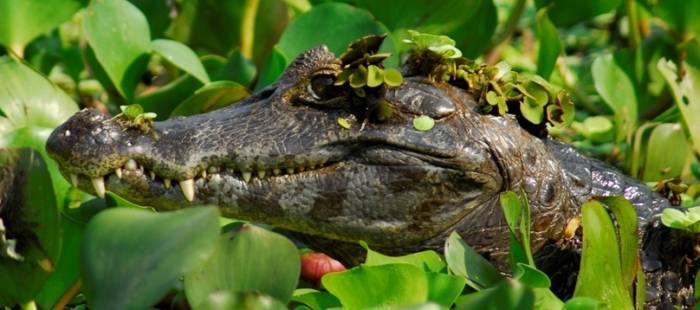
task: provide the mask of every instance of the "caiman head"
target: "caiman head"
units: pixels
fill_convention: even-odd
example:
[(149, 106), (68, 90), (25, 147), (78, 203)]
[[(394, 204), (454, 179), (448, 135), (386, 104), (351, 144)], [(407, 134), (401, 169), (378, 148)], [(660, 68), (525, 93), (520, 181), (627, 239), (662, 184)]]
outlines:
[[(336, 58), (324, 45), (310, 50), (298, 57), (275, 84), (240, 102), (208, 113), (153, 123), (151, 132), (126, 127), (95, 110), (82, 110), (52, 132), (47, 144), (48, 153), (60, 164), (62, 173), (82, 189), (101, 196), (106, 189), (135, 202), (161, 209), (174, 209), (189, 205), (213, 204), (219, 206), (224, 216), (267, 223), (289, 230), (342, 241), (364, 240), (378, 248), (415, 248), (425, 245), (456, 229), (472, 244), (490, 246), (495, 237), (488, 232), (497, 230), (507, 239), (498, 204), (498, 194), (503, 190), (521, 188), (527, 191), (534, 208), (535, 230), (548, 231), (550, 226), (560, 230), (560, 216), (553, 213), (538, 215), (537, 208), (556, 211), (567, 199), (557, 185), (558, 167), (545, 151), (541, 141), (522, 130), (513, 118), (481, 114), (473, 96), (463, 89), (420, 76), (408, 76), (399, 87), (380, 86), (360, 96), (348, 86), (335, 86), (334, 82), (341, 68)], [(427, 116), (436, 121), (433, 128), (423, 131), (415, 129), (413, 122), (417, 116)], [(377, 106), (384, 110), (384, 117), (377, 117)]]

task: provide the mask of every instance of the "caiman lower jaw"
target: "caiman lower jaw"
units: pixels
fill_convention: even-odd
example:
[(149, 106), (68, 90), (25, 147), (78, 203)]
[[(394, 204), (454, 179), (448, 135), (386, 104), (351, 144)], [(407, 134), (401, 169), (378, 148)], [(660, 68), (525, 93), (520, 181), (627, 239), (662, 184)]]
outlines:
[(145, 185), (149, 188), (160, 188), (168, 190), (175, 187), (173, 183), (177, 182), (181, 194), (187, 201), (192, 202), (195, 198), (195, 184), (200, 180), (208, 180), (219, 175), (229, 176), (246, 183), (268, 181), (272, 179), (283, 178), (303, 173), (319, 173), (335, 165), (335, 161), (320, 161), (303, 165), (291, 165), (286, 167), (258, 168), (255, 172), (215, 166), (210, 166), (202, 170), (192, 178), (181, 180), (175, 180), (163, 177), (156, 172), (147, 168), (133, 159), (129, 159), (122, 167), (115, 168), (113, 172), (106, 175), (93, 178), (80, 174), (69, 174), (70, 180), (73, 186), (82, 188), (90, 192), (90, 188), (99, 197), (104, 198), (110, 180), (114, 179), (116, 183), (123, 179), (128, 180), (131, 186), (136, 184)]

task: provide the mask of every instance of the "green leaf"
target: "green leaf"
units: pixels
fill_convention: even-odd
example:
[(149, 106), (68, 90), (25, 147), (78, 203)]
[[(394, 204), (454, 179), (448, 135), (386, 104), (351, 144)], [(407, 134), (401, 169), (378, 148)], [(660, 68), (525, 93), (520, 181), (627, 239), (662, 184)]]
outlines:
[(576, 122), (572, 123), (572, 128), (578, 132), (582, 135), (587, 139), (597, 143), (610, 142), (614, 141), (613, 132), (613, 125), (609, 118), (604, 116), (592, 116), (586, 118), (582, 123)]
[(615, 123), (617, 130), (617, 141), (622, 141), (628, 135), (632, 134), (637, 122), (638, 116), (638, 106), (634, 86), (631, 80), (622, 69), (621, 67), (616, 64), (612, 54), (609, 54), (597, 57), (594, 61), (591, 69), (596, 90), (600, 95), (604, 101), (614, 112)]
[(83, 20), (83, 27), (87, 39), (94, 52), (97, 59), (118, 91), (124, 98), (129, 99), (133, 98), (135, 88), (147, 64), (151, 41), (148, 23), (145, 17), (137, 8), (127, 1), (113, 0), (92, 0)]
[(178, 105), (171, 113), (169, 117), (178, 116), (184, 116), (204, 113), (218, 109), (234, 103), (249, 96), (248, 89), (237, 83), (230, 81), (216, 81), (206, 85), (198, 90), (190, 97)]
[(413, 265), (399, 263), (386, 265), (372, 266), (358, 266), (347, 271), (327, 274), (322, 279), (323, 286), (331, 293), (337, 297), (345, 308), (356, 309), (409, 305), (425, 302), (428, 298), (428, 282), (425, 272)]
[(683, 123), (687, 129), (694, 150), (696, 154), (700, 154), (700, 88), (696, 86), (700, 84), (700, 69), (687, 65), (685, 67), (686, 73), (682, 80), (678, 82), (676, 71), (676, 66), (670, 61), (664, 59), (660, 59), (657, 66), (666, 80), (670, 88), (676, 104), (680, 111), (683, 118)]
[(156, 214), (148, 211), (129, 208), (113, 208), (101, 212), (91, 220), (86, 228), (81, 252), (83, 277), (86, 297), (91, 308), (146, 308), (151, 306), (175, 286), (180, 277), (205, 261), (215, 249), (217, 237), (219, 233), (218, 210), (213, 207), (193, 207), (186, 209)]
[(147, 17), (149, 25), (150, 33), (153, 38), (160, 38), (164, 37), (164, 34), (170, 25), (172, 21), (170, 16), (171, 12), (170, 4), (166, 1), (155, 0), (128, 0), (133, 4)]
[(204, 83), (209, 83), (210, 80), (208, 75), (196, 54), (187, 46), (177, 41), (162, 39), (158, 39), (151, 42), (151, 47), (154, 52), (160, 55), (169, 62), (175, 65)]
[(294, 244), (282, 235), (248, 224), (243, 224), (240, 229), (222, 234), (218, 241), (218, 248), (206, 262), (185, 276), (185, 293), (190, 304), (198, 304), (204, 301), (210, 294), (220, 290), (232, 292), (260, 292), (271, 296), (285, 303), (290, 300), (299, 278), (301, 265), (298, 252)]
[(544, 118), (544, 110), (543, 106), (538, 105), (537, 102), (529, 97), (524, 97), (524, 100), (520, 104), (520, 111), (524, 118), (534, 124), (541, 124)]
[(534, 0), (538, 9), (549, 7), (549, 15), (552, 21), (558, 26), (563, 27), (570, 26), (579, 22), (588, 20), (596, 16), (610, 11), (619, 6), (622, 2), (622, 0), (594, 0), (580, 1), (558, 0)]
[(38, 153), (30, 149), (0, 149), (0, 191), (3, 195), (2, 213), (0, 213), (0, 304), (7, 305), (24, 304), (34, 299), (54, 268), (59, 257), (61, 244), (59, 222), (59, 214), (46, 165)]
[(427, 131), (433, 128), (435, 124), (435, 123), (434, 119), (426, 115), (421, 115), (423, 116), (415, 117), (413, 120), (413, 126), (416, 130), (423, 131)]
[(638, 230), (636, 209), (625, 197), (614, 196), (612, 197), (604, 197), (598, 199), (603, 203), (612, 211), (618, 231), (620, 250), (620, 256), (623, 284), (625, 285), (628, 292), (632, 292), (632, 285), (635, 279), (639, 264), (638, 243)]
[(53, 29), (68, 19), (77, 11), (84, 6), (84, 1), (78, 0), (24, 0), (20, 1), (10, 0), (0, 0), (0, 44), (4, 45), (15, 52), (21, 55), (26, 45), (40, 35)]
[(553, 102), (546, 107), (547, 118), (555, 127), (562, 128), (568, 127), (574, 121), (575, 115), (575, 108), (574, 103), (569, 93), (564, 90), (560, 90)]
[(465, 287), (466, 281), (463, 277), (441, 273), (431, 272), (426, 272), (428, 284), (428, 300), (449, 308), (460, 295)]
[(292, 58), (288, 58), (277, 48), (275, 48), (265, 62), (262, 67), (259, 79), (255, 87), (256, 91), (260, 90), (276, 81), (279, 77), (284, 71), (287, 65), (289, 59), (294, 59)]
[(423, 251), (402, 256), (388, 256), (372, 250), (366, 243), (361, 242), (362, 247), (367, 250), (367, 254), (364, 265), (369, 266), (381, 265), (399, 263), (404, 263), (413, 265), (422, 269), (422, 270), (434, 272), (440, 272), (447, 266), (437, 252), (430, 250)]
[[(379, 35), (389, 33), (386, 28), (375, 20), (373, 16), (363, 9), (356, 8), (344, 3), (326, 3), (314, 7), (310, 10), (294, 19), (281, 35), (277, 48), (288, 59), (292, 59), (306, 50), (324, 44), (333, 52), (338, 55), (343, 52), (350, 43), (360, 37), (371, 34)], [(390, 52), (395, 55), (386, 61), (384, 65), (396, 66), (398, 62), (391, 35), (383, 43), (381, 51)]]
[(367, 70), (368, 70), (367, 75), (367, 86), (372, 87), (376, 87), (381, 85), (384, 81), (384, 70), (375, 65), (370, 65)]
[(536, 21), (536, 31), (540, 45), (538, 50), (537, 67), (537, 74), (548, 80), (555, 67), (557, 59), (562, 50), (561, 42), (559, 36), (559, 32), (552, 22), (550, 20), (547, 13), (547, 9), (541, 9), (537, 12)]
[(493, 286), (504, 278), (494, 266), (464, 242), (462, 238), (454, 231), (446, 241), (445, 250), (445, 256), (449, 269), (455, 274), (466, 278), (468, 286), (478, 290)]
[[(53, 128), (59, 125), (78, 110), (77, 104), (61, 90), (40, 74), (19, 61), (5, 57), (0, 57), (0, 112), (1, 110), (0, 122), (6, 122), (10, 125), (5, 129), (14, 129), (26, 126), (33, 126)], [(2, 132), (2, 126), (0, 126), (0, 132)]]
[(474, 9), (472, 17), (462, 19), (464, 23), (447, 34), (447, 35), (455, 40), (459, 49), (460, 49), (466, 58), (476, 59), (488, 48), (496, 28), (498, 21), (497, 10), (493, 0), (481, 0), (483, 1), (461, 2), (471, 6), (474, 3), (478, 3), (478, 7)]
[(403, 78), (399, 70), (392, 68), (385, 68), (384, 71), (384, 83), (389, 86), (396, 87), (400, 86), (403, 82)]
[(257, 69), (255, 65), (241, 53), (239, 49), (237, 49), (230, 53), (230, 54), (225, 65), (212, 79), (217, 80), (228, 80), (236, 82), (246, 87), (250, 87), (257, 74)]
[(240, 293), (234, 293), (226, 291), (218, 291), (212, 293), (200, 303), (192, 308), (196, 310), (218, 310), (239, 309), (272, 310), (284, 310), (288, 309), (283, 303), (267, 295), (254, 292)]
[(626, 289), (620, 262), (621, 259), (619, 245), (615, 228), (606, 210), (600, 202), (594, 200), (585, 203), (581, 206), (583, 233), (583, 240), (581, 265), (574, 295), (576, 297), (590, 297), (601, 301), (613, 309), (633, 309), (633, 304), (631, 298), (631, 292)]
[(515, 266), (514, 271), (513, 278), (519, 282), (533, 289), (534, 299), (534, 309), (560, 309), (563, 307), (564, 303), (550, 290), (551, 282), (545, 273), (537, 269), (533, 266), (521, 263), (519, 263)]
[(305, 288), (299, 288), (295, 290), (291, 301), (305, 305), (309, 307), (313, 310), (322, 310), (330, 308), (337, 308), (341, 306), (340, 301), (333, 295), (327, 292), (318, 291), (313, 289)]
[(338, 117), (336, 120), (337, 122), (342, 128), (349, 129), (352, 127), (352, 123), (346, 118), (342, 117)]
[(584, 297), (575, 297), (568, 300), (564, 305), (564, 310), (593, 310), (601, 308), (601, 303), (597, 300), (592, 298)]
[(671, 228), (684, 230), (688, 231), (692, 233), (696, 233), (700, 232), (700, 207), (694, 207), (684, 210), (686, 212), (671, 208), (667, 208), (663, 210), (661, 217), (661, 222), (666, 226)]
[(457, 301), (456, 305), (456, 309), (491, 309), (495, 310), (506, 309), (534, 309), (534, 295), (532, 289), (515, 281), (509, 281), (505, 280), (490, 288), (484, 289), (480, 291), (461, 296)]
[(359, 65), (353, 72), (350, 76), (349, 79), (350, 86), (357, 89), (357, 88), (361, 88), (365, 86), (367, 82), (368, 78), (368, 72), (367, 68), (363, 65)]
[(509, 254), (512, 268), (515, 270), (518, 264), (522, 263), (534, 266), (534, 260), (532, 256), (530, 242), (530, 212), (528, 203), (514, 192), (509, 191), (500, 194), (500, 205), (509, 228), (510, 236), (510, 249)]
[(672, 0), (666, 0), (662, 1), (654, 1), (653, 11), (655, 15), (662, 19), (672, 29), (678, 33), (683, 37), (688, 38), (694, 35), (696, 39), (700, 38), (700, 2), (696, 1)]
[(691, 152), (690, 145), (687, 140), (680, 124), (665, 123), (654, 127), (648, 139), (645, 157), (645, 162), (641, 179), (647, 182), (652, 182), (664, 179), (680, 177), (686, 164), (689, 153)]

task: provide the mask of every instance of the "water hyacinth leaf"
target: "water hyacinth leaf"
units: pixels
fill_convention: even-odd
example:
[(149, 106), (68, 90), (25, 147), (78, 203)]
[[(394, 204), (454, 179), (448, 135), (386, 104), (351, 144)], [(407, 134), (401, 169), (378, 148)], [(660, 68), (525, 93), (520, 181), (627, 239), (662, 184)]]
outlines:
[(478, 7), (474, 9), (472, 17), (462, 19), (464, 23), (452, 31), (447, 34), (449, 37), (454, 38), (457, 43), (457, 47), (459, 48), (466, 58), (474, 59), (481, 55), (488, 46), (495, 31), (498, 21), (498, 16), (496, 7), (493, 1), (473, 1), (478, 3)]
[(434, 119), (426, 115), (421, 115), (423, 116), (415, 117), (413, 120), (413, 126), (416, 130), (421, 131), (427, 131), (433, 128), (435, 124), (435, 123)]
[(274, 48), (272, 52), (265, 61), (263, 65), (257, 82), (255, 88), (256, 91), (260, 90), (276, 81), (279, 77), (284, 71), (286, 67), (289, 60), (294, 58), (287, 58), (278, 48)]
[(318, 291), (314, 289), (306, 288), (299, 288), (294, 291), (291, 302), (299, 303), (304, 305), (314, 310), (322, 310), (332, 308), (337, 308), (341, 306), (340, 301), (333, 295), (327, 292)]
[[(347, 48), (338, 58), (343, 65), (349, 65), (362, 59), (366, 59), (370, 54), (375, 56), (386, 36), (387, 35), (368, 35), (355, 40), (349, 44)], [(385, 59), (384, 55), (388, 55), (385, 52), (379, 55), (381, 60)]]
[(208, 74), (197, 56), (188, 46), (176, 41), (163, 39), (158, 39), (151, 42), (151, 47), (154, 52), (162, 56), (166, 60), (193, 76), (203, 83), (209, 83), (210, 81)]
[(456, 301), (456, 309), (462, 310), (473, 309), (487, 309), (491, 310), (510, 309), (533, 309), (534, 303), (534, 295), (532, 289), (515, 281), (504, 280), (495, 286), (462, 296)]
[(459, 276), (433, 272), (428, 272), (426, 273), (428, 284), (428, 300), (449, 308), (452, 305), (462, 292), (466, 283), (466, 279)]
[(563, 308), (565, 310), (595, 310), (601, 308), (601, 302), (595, 299), (586, 297), (575, 297), (566, 301)]
[(140, 79), (141, 74), (145, 71), (147, 65), (151, 42), (149, 26), (145, 17), (136, 7), (127, 1), (112, 0), (92, 1), (85, 14), (83, 21), (83, 27), (87, 40), (94, 52), (95, 56), (118, 91), (125, 99), (131, 99), (134, 94), (134, 90)]
[(236, 82), (246, 87), (250, 87), (257, 74), (257, 69), (254, 63), (242, 54), (239, 49), (236, 49), (230, 53), (224, 66), (213, 76), (211, 76), (212, 80), (228, 80)]
[(204, 113), (218, 109), (234, 103), (249, 96), (249, 92), (247, 88), (235, 82), (229, 81), (216, 81), (206, 85), (198, 90), (190, 97), (181, 103), (172, 111), (171, 116), (184, 116)]
[[(631, 294), (624, 283), (620, 259), (621, 259), (619, 245), (615, 228), (604, 206), (600, 202), (593, 200), (582, 205), (583, 247), (580, 270), (574, 294), (575, 297), (587, 297), (597, 299), (615, 309), (633, 309)], [(603, 273), (607, 277), (600, 277)]]
[(500, 205), (509, 228), (510, 240), (510, 249), (509, 254), (511, 265), (515, 271), (518, 264), (522, 263), (535, 265), (530, 249), (529, 222), (529, 212), (527, 204), (523, 205), (523, 200), (514, 192), (509, 191), (500, 194)]
[(428, 49), (442, 56), (443, 58), (448, 59), (453, 59), (462, 57), (462, 53), (459, 49), (452, 45), (440, 45), (438, 46), (432, 46), (428, 47)]
[(700, 87), (696, 87), (700, 84), (700, 69), (686, 64), (685, 68), (686, 74), (679, 83), (676, 75), (677, 70), (674, 63), (665, 59), (660, 59), (657, 66), (664, 77), (671, 90), (675, 102), (680, 111), (684, 121), (683, 123), (686, 127), (694, 150), (696, 154), (700, 154)]
[(617, 226), (620, 246), (620, 259), (622, 271), (623, 283), (626, 287), (627, 291), (631, 291), (633, 282), (636, 276), (639, 264), (637, 218), (636, 209), (628, 200), (623, 197), (617, 196), (605, 197), (598, 199), (603, 203), (611, 210), (615, 218), (615, 222)]
[(563, 307), (564, 303), (550, 290), (551, 282), (547, 275), (543, 272), (528, 264), (518, 263), (514, 269), (513, 279), (533, 289), (534, 299), (534, 309), (560, 309)]
[[(342, 3), (326, 3), (315, 6), (305, 13), (296, 17), (283, 32), (277, 45), (280, 52), (288, 59), (292, 59), (306, 50), (325, 44), (333, 53), (340, 55), (350, 43), (360, 37), (372, 34), (381, 35), (388, 33), (388, 29), (376, 21), (374, 17), (367, 11)], [(385, 61), (385, 65), (394, 67), (398, 65), (398, 58), (392, 40), (389, 36), (384, 42), (380, 51), (389, 52), (395, 55)]]
[(8, 129), (14, 129), (26, 126), (53, 128), (59, 125), (78, 110), (77, 104), (59, 88), (39, 73), (19, 61), (6, 57), (0, 57), (0, 110), (4, 116), (0, 116), (0, 121), (4, 120), (7, 124)]
[(367, 254), (364, 265), (369, 266), (381, 265), (399, 263), (404, 263), (413, 265), (426, 271), (441, 272), (446, 266), (445, 262), (442, 259), (437, 252), (430, 250), (423, 251), (402, 256), (388, 256), (372, 250), (366, 243), (361, 242), (362, 247), (367, 250)]
[(662, 213), (661, 220), (664, 225), (671, 228), (689, 231), (689, 232), (696, 233), (700, 232), (700, 207), (692, 207), (694, 208), (689, 208), (684, 211), (679, 210), (670, 208), (664, 209)]
[(384, 70), (375, 65), (371, 65), (366, 69), (368, 70), (367, 75), (367, 86), (372, 87), (376, 87), (381, 85), (384, 81)]
[(585, 119), (582, 123), (576, 122), (572, 122), (572, 128), (589, 140), (600, 143), (605, 142), (610, 142), (614, 140), (613, 131), (613, 125), (609, 118), (602, 116), (592, 116)]
[(487, 260), (477, 253), (474, 249), (467, 245), (461, 237), (454, 231), (446, 241), (445, 250), (445, 256), (449, 269), (455, 274), (464, 277), (467, 281), (467, 285), (478, 290), (493, 286), (498, 282), (505, 279), (497, 269)]
[(4, 0), (0, 0), (0, 45), (4, 45), (17, 54), (22, 55), (25, 46), (40, 35), (51, 30), (70, 18), (74, 13), (84, 6), (84, 1), (78, 0), (26, 0), (20, 1)]
[(185, 293), (190, 304), (198, 304), (202, 302), (212, 293), (217, 291), (242, 292), (259, 292), (269, 295), (286, 304), (291, 299), (293, 292), (297, 285), (300, 273), (300, 257), (294, 244), (285, 237), (276, 233), (248, 224), (244, 224), (237, 230), (233, 230), (222, 234), (218, 241), (218, 246), (216, 250), (206, 262), (193, 270), (185, 276)]
[(561, 42), (559, 36), (559, 32), (552, 22), (550, 20), (547, 13), (547, 8), (539, 9), (536, 16), (536, 32), (539, 39), (539, 45), (537, 63), (537, 74), (549, 79), (554, 69), (558, 57), (562, 50)]
[(385, 68), (384, 71), (384, 83), (389, 86), (395, 87), (400, 86), (403, 82), (403, 78), (399, 70), (398, 70), (394, 68)]
[(240, 309), (271, 310), (284, 310), (288, 309), (284, 304), (270, 296), (256, 292), (236, 293), (225, 291), (218, 291), (211, 294), (200, 303), (193, 307), (194, 310), (217, 310)]
[(616, 140), (621, 141), (634, 130), (637, 122), (638, 114), (637, 110), (638, 106), (634, 86), (631, 80), (624, 71), (616, 62), (612, 54), (606, 54), (595, 59), (591, 67), (595, 88), (605, 103), (613, 110), (617, 134)]
[[(647, 143), (645, 162), (641, 179), (648, 182), (652, 182), (664, 179), (679, 177), (682, 173), (688, 157), (689, 152), (691, 152), (690, 146), (686, 139), (685, 135), (680, 124), (676, 123), (668, 123), (658, 125), (652, 130)], [(668, 151), (673, 149), (673, 153)]]
[(524, 100), (520, 104), (520, 111), (524, 118), (534, 124), (541, 124), (544, 118), (544, 110), (543, 106), (538, 105), (537, 102), (529, 97), (524, 97)]
[(214, 250), (219, 233), (218, 210), (213, 207), (193, 207), (172, 212), (158, 213), (129, 208), (115, 208), (102, 211), (91, 220), (85, 230), (81, 253), (84, 289), (90, 308), (149, 308), (174, 287), (180, 277), (205, 261)]
[(44, 283), (53, 271), (59, 257), (61, 245), (59, 219), (59, 211), (53, 191), (48, 170), (43, 159), (36, 151), (26, 148), (20, 149), (0, 149), (0, 191), (3, 195), (0, 205), (0, 273), (0, 304), (7, 305), (24, 304), (34, 299)]
[(610, 11), (618, 7), (622, 2), (622, 0), (593, 0), (572, 2), (565, 0), (536, 0), (535, 3), (538, 9), (548, 7), (550, 17), (555, 24), (560, 27), (570, 26), (579, 22), (591, 19), (593, 17)]
[[(394, 264), (371, 266), (359, 266), (347, 271), (328, 274), (322, 278), (322, 283), (325, 288), (339, 299), (344, 308), (359, 309), (381, 307), (411, 305), (428, 301), (428, 281), (425, 272), (418, 267), (407, 264)], [(366, 283), (372, 283), (371, 287)]]
[(553, 103), (546, 107), (547, 118), (555, 127), (564, 128), (568, 126), (573, 123), (575, 115), (575, 107), (572, 99), (568, 92), (561, 90), (557, 95)]

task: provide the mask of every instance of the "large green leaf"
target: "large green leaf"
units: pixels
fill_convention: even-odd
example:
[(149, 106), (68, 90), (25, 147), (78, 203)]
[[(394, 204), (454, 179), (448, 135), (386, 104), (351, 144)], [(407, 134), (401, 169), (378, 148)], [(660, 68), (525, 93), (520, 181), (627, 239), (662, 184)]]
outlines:
[(196, 78), (203, 83), (207, 83), (210, 81), (207, 72), (197, 56), (189, 47), (177, 41), (162, 39), (158, 39), (151, 42), (151, 47), (155, 53), (160, 55), (170, 62)]
[(596, 16), (610, 11), (619, 6), (622, 2), (622, 0), (592, 0), (580, 1), (558, 0), (535, 0), (538, 9), (545, 7), (549, 7), (549, 14), (553, 22), (558, 26), (570, 26), (576, 23), (590, 19)]
[(594, 200), (586, 203), (581, 207), (583, 232), (583, 245), (580, 272), (577, 281), (574, 297), (589, 297), (602, 301), (611, 309), (632, 309), (633, 305), (630, 292), (624, 282), (621, 264), (620, 250), (615, 228), (606, 210), (600, 202)]
[[(277, 48), (283, 54), (286, 59), (293, 59), (298, 55), (307, 50), (324, 44), (337, 55), (345, 51), (349, 43), (363, 36), (373, 34), (383, 34), (388, 33), (387, 28), (380, 24), (367, 11), (341, 3), (327, 3), (315, 7), (294, 19), (285, 30), (280, 38)], [(395, 49), (390, 36), (384, 42), (380, 50), (384, 52), (391, 52), (395, 54)], [(396, 65), (398, 60), (395, 56), (385, 61), (385, 64)]]
[(534, 309), (534, 295), (532, 289), (515, 281), (501, 281), (498, 285), (473, 293), (461, 296), (457, 301), (456, 305), (456, 309), (491, 309), (495, 310), (506, 309)]
[(219, 291), (211, 294), (202, 302), (193, 306), (193, 309), (198, 310), (227, 310), (234, 309), (257, 310), (284, 310), (288, 309), (284, 304), (268, 295), (261, 294), (256, 292), (236, 293), (225, 291)]
[(260, 90), (276, 81), (277, 79), (283, 72), (286, 67), (289, 60), (285, 56), (281, 51), (275, 48), (266, 60), (262, 67), (258, 80), (255, 87), (256, 91)]
[[(691, 149), (680, 124), (676, 123), (669, 123), (656, 126), (651, 133), (647, 145), (645, 156), (645, 164), (643, 169), (642, 180), (649, 182), (655, 182), (664, 179), (680, 177)], [(673, 153), (668, 151), (673, 149)]]
[(686, 70), (686, 74), (679, 83), (676, 72), (677, 70), (673, 62), (664, 59), (660, 59), (657, 65), (669, 86), (673, 95), (676, 105), (680, 110), (685, 125), (689, 134), (693, 149), (696, 154), (700, 154), (700, 86), (700, 69), (687, 65), (685, 66)]
[(700, 1), (694, 0), (664, 0), (662, 1), (655, 1), (655, 5), (653, 8), (653, 12), (665, 22), (682, 37), (687, 38), (695, 36), (696, 40), (700, 38)]
[[(5, 57), (0, 57), (0, 110), (4, 116), (0, 116), (0, 123), (6, 123), (6, 129), (14, 129), (26, 126), (32, 126), (52, 128), (56, 127), (78, 110), (77, 104), (61, 90), (40, 74), (19, 61)], [(4, 126), (0, 126), (1, 133)]]
[(453, 232), (446, 241), (445, 250), (445, 256), (449, 269), (455, 274), (463, 277), (467, 280), (467, 284), (471, 287), (477, 290), (493, 286), (500, 281), (505, 279), (495, 267), (468, 245), (464, 241), (456, 232)]
[(83, 28), (88, 41), (94, 52), (97, 59), (121, 95), (129, 100), (133, 97), (135, 88), (147, 65), (151, 39), (149, 30), (149, 26), (145, 17), (136, 7), (127, 1), (117, 0), (92, 0), (90, 5), (87, 9), (83, 22)]
[(78, 10), (83, 6), (86, 1), (80, 0), (0, 0), (0, 44), (7, 46), (16, 53), (22, 55), (25, 45), (40, 35), (49, 31), (56, 27), (69, 18)]
[(465, 19), (464, 23), (448, 34), (448, 36), (456, 41), (457, 46), (462, 52), (465, 57), (474, 59), (481, 55), (490, 44), (498, 22), (497, 10), (493, 0), (482, 0), (478, 1), (470, 1), (471, 3), (480, 2), (473, 15), (469, 19)]
[(0, 191), (2, 198), (0, 205), (0, 304), (5, 305), (23, 304), (33, 300), (54, 268), (59, 257), (60, 247), (59, 214), (46, 166), (40, 155), (31, 149), (0, 149)]
[(347, 271), (327, 274), (322, 279), (323, 286), (330, 292), (337, 297), (345, 308), (354, 309), (410, 305), (425, 302), (428, 298), (428, 282), (425, 272), (420, 268), (413, 265), (399, 263), (375, 266), (359, 266)]
[(133, 4), (146, 16), (149, 24), (150, 33), (153, 38), (159, 38), (163, 37), (165, 32), (171, 23), (171, 16), (170, 0), (128, 0)]
[(606, 54), (595, 59), (591, 68), (594, 82), (596, 90), (600, 95), (605, 103), (613, 110), (617, 132), (617, 141), (622, 141), (628, 135), (630, 135), (636, 126), (638, 115), (638, 104), (634, 87), (631, 79), (616, 62), (612, 54)]
[(381, 265), (399, 263), (404, 263), (413, 265), (427, 271), (438, 272), (442, 271), (446, 265), (437, 252), (431, 250), (414, 253), (402, 256), (388, 256), (372, 250), (364, 243), (361, 245), (367, 250), (367, 254), (364, 265), (368, 266)]
[(614, 197), (608, 197), (600, 198), (600, 201), (606, 205), (613, 213), (618, 231), (620, 250), (620, 260), (622, 273), (623, 283), (626, 287), (627, 291), (631, 291), (633, 282), (640, 266), (639, 262), (638, 245), (638, 230), (636, 209), (628, 200), (623, 197), (616, 196)]
[(537, 12), (536, 23), (536, 30), (539, 41), (537, 74), (542, 76), (548, 80), (555, 67), (558, 57), (562, 50), (561, 42), (559, 36), (559, 32), (548, 16), (547, 9), (541, 9)]
[(181, 116), (192, 115), (207, 112), (232, 104), (248, 96), (249, 92), (245, 87), (235, 82), (229, 81), (217, 81), (206, 85), (198, 90), (190, 97), (177, 106), (172, 112), (170, 116)]
[(297, 285), (300, 273), (300, 258), (297, 250), (293, 243), (286, 238), (276, 233), (248, 224), (243, 224), (240, 229), (224, 233), (218, 240), (218, 248), (210, 258), (185, 276), (185, 290), (189, 304), (198, 304), (202, 302), (212, 293), (217, 291), (242, 292), (259, 292), (264, 293), (286, 303), (291, 299), (293, 292)]
[(336, 297), (329, 293), (324, 291), (319, 291), (314, 289), (304, 288), (297, 288), (294, 292), (291, 302), (299, 303), (309, 307), (313, 310), (322, 310), (330, 308), (336, 308), (341, 306), (340, 301)]
[(180, 277), (205, 261), (215, 249), (217, 237), (219, 233), (218, 210), (213, 207), (192, 207), (182, 210), (158, 214), (133, 208), (113, 208), (101, 212), (91, 220), (85, 230), (81, 253), (83, 278), (87, 300), (92, 309), (117, 308), (123, 309), (144, 308), (151, 306), (176, 285)]

